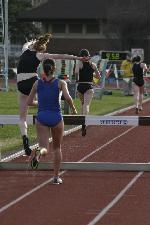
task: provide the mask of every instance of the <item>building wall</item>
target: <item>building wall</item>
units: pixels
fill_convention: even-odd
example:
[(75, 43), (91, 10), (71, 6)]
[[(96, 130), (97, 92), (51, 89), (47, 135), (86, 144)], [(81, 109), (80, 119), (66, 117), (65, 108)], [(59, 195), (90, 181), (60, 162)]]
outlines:
[[(131, 47), (128, 46), (129, 45), (124, 45), (124, 40), (120, 39), (112, 39), (108, 38), (104, 39), (78, 39), (74, 38), (70, 39), (61, 39), (53, 38), (50, 42), (47, 50), (51, 53), (58, 53), (62, 54), (65, 53), (77, 55), (82, 48), (87, 48), (90, 52), (91, 55), (93, 55), (98, 52), (102, 50), (113, 51), (131, 51)], [(142, 39), (137, 40), (137, 39), (132, 41), (132, 48), (144, 48), (144, 51), (145, 61), (150, 64), (150, 53), (149, 55), (150, 49), (150, 39), (145, 40), (145, 39), (140, 40)]]
[(119, 41), (115, 26), (114, 26), (107, 24), (107, 27), (106, 24), (107, 21), (97, 20), (98, 21), (92, 20), (88, 20), (84, 21), (80, 20), (72, 20), (62, 21), (57, 20), (57, 21), (42, 22), (42, 31), (43, 33), (48, 32), (52, 33), (53, 37), (50, 43), (51, 43), (49, 47), (50, 51), (54, 52), (63, 53), (73, 53), (77, 54), (81, 48), (87, 48), (91, 51), (91, 55), (98, 51), (103, 50), (118, 50), (122, 48), (120, 41)]
[(48, 51), (49, 51), (52, 53), (63, 53), (74, 54), (78, 54), (79, 52), (82, 48), (86, 48), (89, 49), (89, 50), (92, 55), (101, 50), (121, 50), (121, 44), (119, 40), (117, 39), (74, 39), (59, 39), (53, 38), (50, 42), (48, 47)]
[[(69, 1), (64, 1), (60, 0), (59, 5), (62, 5), (59, 9), (59, 13), (55, 13), (52, 17), (52, 14), (47, 14), (47, 17), (45, 17), (45, 13), (51, 10), (50, 0), (32, 0), (34, 6), (44, 3), (46, 1), (48, 1), (47, 8), (43, 7), (43, 11), (37, 10), (33, 10), (35, 13), (34, 17), (29, 14), (25, 18), (32, 19), (38, 22), (41, 17), (42, 27), (40, 23), (36, 26), (41, 27), (41, 33), (49, 32), (53, 34), (53, 38), (49, 47), (50, 52), (67, 53), (73, 53), (77, 54), (81, 48), (88, 48), (92, 54), (100, 50), (111, 50), (129, 51), (133, 48), (143, 48), (145, 53), (145, 59), (150, 62), (149, 51), (149, 47), (150, 41), (145, 35), (146, 39), (142, 39), (142, 34), (139, 28), (140, 21), (143, 24), (148, 23), (149, 7), (150, 4), (148, 0), (144, 0), (144, 5), (142, 1), (136, 4), (135, 5), (135, 1), (128, 0), (128, 5), (125, 1), (120, 4), (120, 0), (111, 0), (112, 4), (107, 7), (107, 1), (96, 1), (98, 5), (95, 5), (94, 16), (87, 13), (87, 17), (82, 17), (81, 11), (77, 11), (80, 13), (76, 14), (77, 10), (72, 9), (71, 19), (65, 14), (70, 10), (66, 7), (62, 7)], [(97, 12), (97, 7), (101, 2), (103, 5)], [(54, 6), (54, 12), (57, 11), (56, 3)], [(121, 32), (126, 30), (125, 37), (120, 37), (125, 33)], [(135, 36), (135, 29), (139, 31)], [(79, 2), (82, 4), (85, 6), (84, 1)], [(92, 34), (92, 30), (95, 26), (95, 30)], [(87, 0), (86, 3), (92, 3), (88, 0)], [(87, 4), (90, 9), (94, 9)], [(57, 3), (57, 0), (51, 2)], [(145, 29), (148, 30), (148, 24)], [(135, 38), (132, 41), (132, 37), (137, 37)], [(143, 15), (141, 19), (140, 19), (140, 15)], [(134, 31), (132, 36), (131, 31)], [(97, 30), (97, 24), (99, 28)], [(146, 26), (143, 25), (142, 28)], [(127, 40), (128, 36), (130, 38)], [(133, 25), (133, 21), (135, 22)], [(73, 18), (72, 13), (74, 16)]]
[[(82, 21), (78, 21), (78, 24), (82, 24), (82, 30), (78, 33), (71, 33), (69, 29), (69, 25), (72, 22), (66, 21), (62, 23), (65, 24), (65, 28), (63, 32), (57, 33), (56, 34), (52, 28), (56, 23), (56, 22), (43, 23), (42, 26), (43, 33), (48, 32), (52, 33), (53, 37), (51, 41), (50, 42), (49, 48), (48, 50), (53, 53), (63, 53), (78, 54), (79, 50), (83, 48), (87, 48), (92, 53), (90, 54), (95, 54), (97, 52), (102, 50), (113, 51), (131, 51), (131, 48), (142, 48), (144, 49), (145, 57), (146, 61), (150, 62), (149, 51), (149, 49), (150, 39), (143, 39), (139, 38), (133, 39), (127, 39), (119, 38), (119, 34), (117, 32), (117, 27), (114, 26), (116, 25), (109, 24), (105, 21), (100, 21), (99, 19), (98, 24), (99, 22), (99, 28), (98, 32), (93, 33), (87, 32), (87, 28), (86, 25), (94, 22), (90, 21), (86, 22), (84, 20), (84, 24)], [(60, 23), (61, 25), (61, 22), (57, 21), (58, 25)]]

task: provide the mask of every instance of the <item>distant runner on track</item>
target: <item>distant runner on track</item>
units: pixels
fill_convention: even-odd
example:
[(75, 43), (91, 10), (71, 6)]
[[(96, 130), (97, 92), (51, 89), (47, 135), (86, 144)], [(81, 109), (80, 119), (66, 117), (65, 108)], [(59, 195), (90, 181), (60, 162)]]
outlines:
[[(83, 115), (87, 115), (89, 112), (90, 106), (93, 96), (94, 92), (93, 87), (93, 78), (100, 79), (100, 73), (95, 63), (92, 62), (87, 58), (91, 56), (90, 55), (89, 51), (86, 49), (82, 49), (79, 54), (80, 56), (85, 58), (85, 60), (81, 62), (81, 61), (76, 65), (75, 70), (76, 81), (78, 85), (77, 86), (77, 93), (81, 103), (81, 114)], [(82, 129), (82, 135), (85, 136), (86, 132), (86, 128), (83, 124)]]
[(135, 113), (138, 114), (140, 110), (141, 112), (143, 109), (142, 105), (143, 101), (144, 87), (144, 77), (143, 77), (144, 75), (147, 71), (147, 65), (145, 63), (141, 62), (141, 57), (139, 56), (137, 56), (133, 58), (133, 63), (134, 63), (132, 68), (134, 77), (133, 76), (134, 89), (134, 93), (135, 109)]

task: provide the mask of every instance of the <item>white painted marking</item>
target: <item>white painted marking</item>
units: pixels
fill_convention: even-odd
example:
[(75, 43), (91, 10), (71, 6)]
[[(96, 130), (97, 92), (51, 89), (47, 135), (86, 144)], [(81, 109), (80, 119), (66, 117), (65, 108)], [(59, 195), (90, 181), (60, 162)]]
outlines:
[(121, 134), (119, 135), (107, 142), (105, 144), (91, 152), (91, 153), (81, 159), (79, 162), (81, 162), (85, 160), (91, 156), (105, 147), (110, 144), (114, 141), (116, 140), (130, 131), (136, 127), (132, 127), (130, 128)]
[[(52, 181), (52, 178), (50, 178), (50, 179), (46, 181), (34, 188), (17, 198), (4, 206), (0, 208), (0, 213), (4, 212), (6, 210), (12, 206), (19, 202), (23, 199), (40, 189)], [(111, 143), (116, 140), (130, 131), (136, 127), (131, 127), (131, 128), (114, 138), (109, 141), (102, 146), (98, 148), (86, 156), (82, 158), (79, 162), (81, 162), (88, 158), (92, 155), (99, 151), (103, 148), (110, 144)], [(67, 171), (62, 171), (60, 174), (60, 175), (66, 172)]]
[(123, 188), (119, 194), (104, 208), (99, 213), (92, 221), (87, 224), (88, 225), (94, 225), (101, 220), (106, 213), (121, 199), (124, 195), (133, 185), (143, 174), (145, 172), (139, 172), (125, 187), (126, 188)]
[[(99, 213), (88, 225), (93, 225), (102, 218), (111, 207), (116, 203), (113, 202), (117, 202), (117, 198), (119, 202), (119, 200), (124, 194), (136, 181), (143, 173), (144, 172), (139, 172), (123, 190), (119, 193), (114, 200)], [(6, 210), (12, 206), (19, 202), (25, 198), (43, 187), (52, 181), (52, 178), (50, 178), (50, 179), (44, 182), (33, 189), (32, 189), (28, 192), (27, 192), (13, 201), (4, 206), (0, 208), (0, 213), (4, 212)], [(91, 153), (81, 159), (79, 162), (81, 162), (83, 161), (92, 155), (99, 151), (103, 148), (117, 139), (127, 133), (131, 130), (135, 128), (136, 127), (132, 127), (118, 136), (109, 141), (99, 148), (98, 148)], [(116, 112), (123, 112), (127, 110), (133, 108), (133, 106), (132, 106), (130, 107), (129, 107), (125, 110), (125, 109), (108, 114), (106, 115), (114, 115), (118, 113)], [(61, 175), (67, 171), (63, 171), (59, 174)], [(81, 126), (80, 126), (76, 128), (79, 129), (80, 129)]]
[[(0, 156), (0, 162), (8, 162), (25, 154), (25, 151), (23, 150), (19, 151), (17, 153), (11, 154), (11, 155), (4, 158), (1, 158)], [(64, 131), (64, 136), (66, 136), (80, 129), (81, 129), (82, 126), (77, 126), (79, 127), (75, 127), (66, 131)], [(38, 144), (36, 144), (31, 146), (30, 145), (31, 149), (34, 149), (38, 147)], [(49, 141), (50, 143), (52, 140), (52, 138), (50, 138)]]

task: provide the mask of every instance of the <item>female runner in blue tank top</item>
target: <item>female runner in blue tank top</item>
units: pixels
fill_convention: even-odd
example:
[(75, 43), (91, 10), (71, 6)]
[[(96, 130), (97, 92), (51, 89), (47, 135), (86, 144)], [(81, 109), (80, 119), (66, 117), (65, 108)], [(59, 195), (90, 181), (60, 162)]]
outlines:
[[(65, 98), (68, 103), (73, 114), (77, 114), (77, 112), (72, 99), (68, 91), (67, 84), (65, 81), (56, 79), (54, 76), (55, 67), (55, 63), (53, 59), (48, 59), (43, 61), (43, 68), (45, 75), (45, 80), (40, 79), (34, 84), (30, 94), (27, 101), (28, 105), (33, 106), (37, 105), (38, 107), (36, 126), (37, 131), (37, 135), (39, 143), (39, 150), (35, 154), (31, 162), (32, 169), (36, 169), (38, 165), (40, 156), (42, 155), (42, 149), (45, 148), (49, 151), (49, 145), (50, 131), (51, 129), (52, 141), (53, 145), (54, 163), (54, 176), (53, 183), (56, 184), (62, 183), (62, 181), (59, 177), (59, 171), (60, 165), (62, 158), (61, 147), (61, 143), (63, 138), (64, 126), (60, 105), (61, 91)], [(38, 101), (34, 100), (36, 93), (37, 95)]]

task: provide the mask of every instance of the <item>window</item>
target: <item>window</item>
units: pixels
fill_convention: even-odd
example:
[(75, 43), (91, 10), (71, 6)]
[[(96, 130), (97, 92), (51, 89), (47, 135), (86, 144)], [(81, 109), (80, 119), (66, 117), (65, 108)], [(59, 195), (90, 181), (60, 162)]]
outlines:
[(66, 28), (65, 30), (66, 27), (65, 24), (52, 24), (52, 32), (55, 33), (65, 33)]
[(90, 23), (92, 24), (87, 24), (86, 27), (86, 33), (99, 33), (99, 24), (94, 24)]
[(72, 33), (82, 33), (82, 24), (69, 24), (69, 32)]

